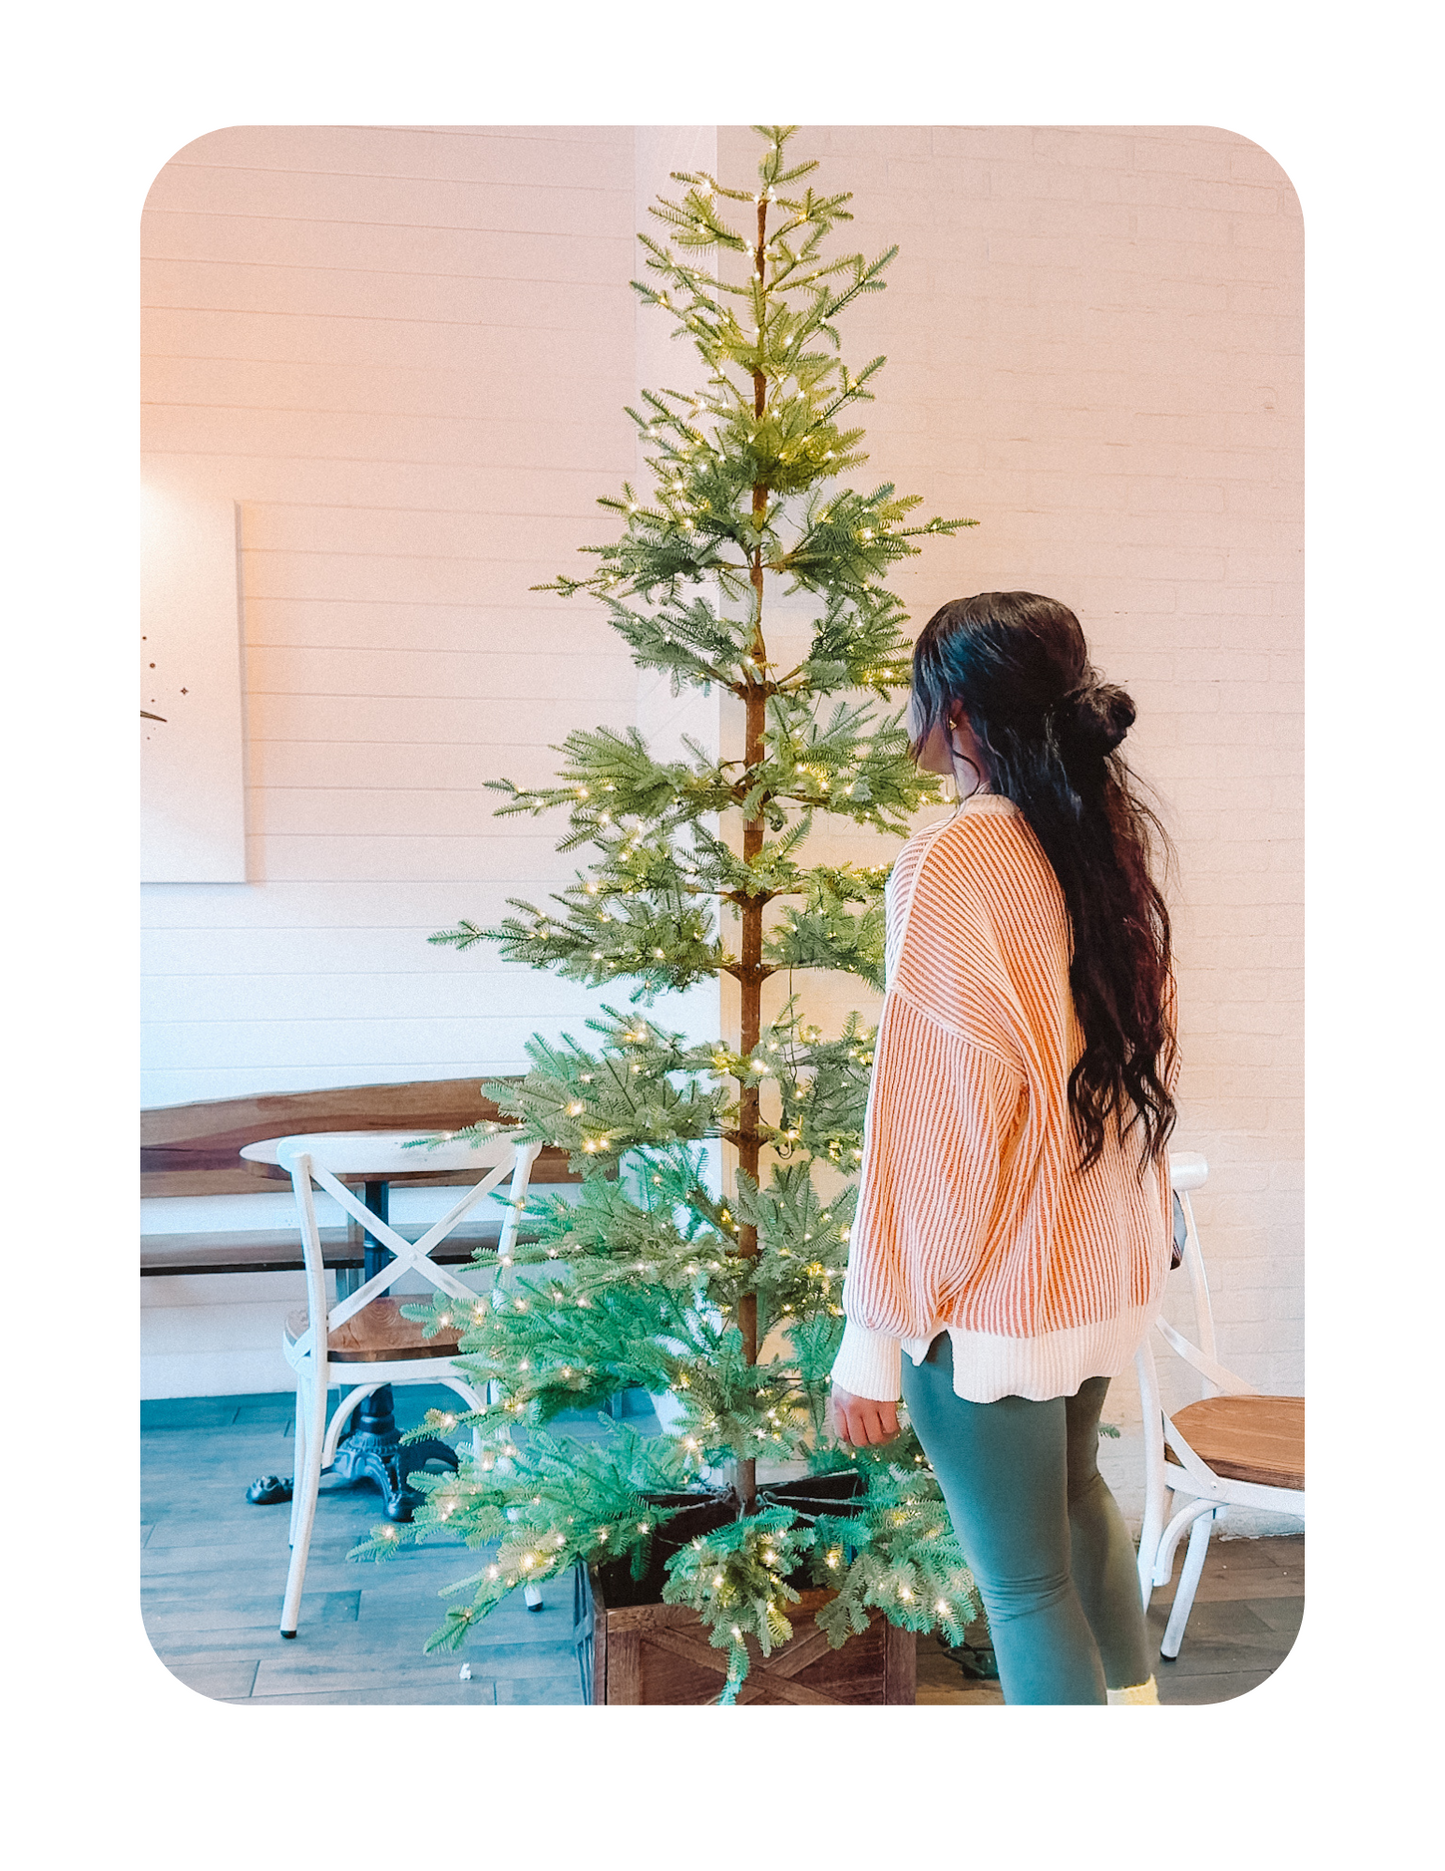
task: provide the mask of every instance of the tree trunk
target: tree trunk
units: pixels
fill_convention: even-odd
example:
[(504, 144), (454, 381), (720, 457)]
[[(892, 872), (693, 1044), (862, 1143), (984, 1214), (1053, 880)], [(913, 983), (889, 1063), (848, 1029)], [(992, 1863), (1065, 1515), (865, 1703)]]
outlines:
[[(750, 579), (754, 596), (754, 620), (750, 654), (753, 660), (746, 679), (744, 769), (747, 774), (763, 757), (763, 736), (766, 720), (766, 651), (763, 633), (764, 577), (760, 542), (751, 554)], [(740, 919), (740, 1053), (746, 1061), (759, 1043), (761, 1030), (763, 904), (748, 900), (742, 905)], [(761, 1149), (761, 1086), (755, 1076), (743, 1079), (739, 1113), (738, 1164), (756, 1181), (759, 1176)], [(755, 1366), (759, 1349), (757, 1296), (750, 1292), (740, 1297), (737, 1320), (747, 1363)], [(756, 1498), (756, 1461), (739, 1459), (736, 1486), (744, 1514), (753, 1512)], [(761, 802), (755, 816), (744, 822), (742, 854), (746, 863), (757, 857), (764, 843), (765, 823)], [(754, 269), (759, 280), (765, 279), (766, 199), (759, 197)], [(755, 1258), (758, 1250), (756, 1227), (741, 1227), (737, 1249), (743, 1257)], [(753, 372), (755, 416), (762, 417), (766, 403), (766, 376), (761, 370)], [(767, 487), (756, 484), (752, 490), (752, 511), (755, 521), (767, 508)]]

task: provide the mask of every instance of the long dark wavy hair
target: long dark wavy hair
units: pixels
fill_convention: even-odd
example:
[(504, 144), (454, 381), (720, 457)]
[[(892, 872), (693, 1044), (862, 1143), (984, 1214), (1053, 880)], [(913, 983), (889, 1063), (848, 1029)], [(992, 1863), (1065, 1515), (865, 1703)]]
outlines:
[(909, 749), (915, 760), (935, 725), (951, 740), (952, 706), (958, 703), (987, 761), (986, 782), (1022, 810), (1060, 883), (1073, 936), (1069, 980), (1085, 1046), (1069, 1078), (1068, 1097), (1083, 1169), (1099, 1160), (1110, 1123), (1123, 1139), (1137, 1124), (1141, 1140), (1140, 1169), (1160, 1159), (1177, 1114), (1166, 1083), (1176, 1047), (1170, 1009), (1171, 927), (1167, 907), (1153, 876), (1155, 852), (1170, 857), (1169, 839), (1157, 816), (1137, 795), (1137, 781), (1117, 749), (1137, 715), (1133, 700), (1092, 668), (1080, 622), (1065, 605), (1029, 592), (991, 592), (948, 602), (930, 618), (914, 646), (912, 676), (916, 737)]

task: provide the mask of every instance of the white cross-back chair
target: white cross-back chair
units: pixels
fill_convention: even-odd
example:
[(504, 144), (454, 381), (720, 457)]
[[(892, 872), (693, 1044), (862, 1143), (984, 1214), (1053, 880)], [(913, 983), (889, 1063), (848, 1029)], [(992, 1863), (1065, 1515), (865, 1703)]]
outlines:
[(1164, 1410), (1150, 1333), (1135, 1358), (1145, 1426), (1146, 1503), (1138, 1555), (1140, 1587), (1146, 1611), (1154, 1589), (1168, 1584), (1177, 1548), (1186, 1531), (1190, 1538), (1160, 1652), (1168, 1659), (1178, 1655), (1200, 1578), (1213, 1524), (1236, 1505), (1304, 1516), (1304, 1398), (1264, 1395), (1218, 1362), (1207, 1279), (1190, 1194), (1208, 1179), (1208, 1161), (1196, 1153), (1180, 1153), (1169, 1156), (1177, 1235), (1192, 1297), (1197, 1344), (1160, 1317), (1155, 1328), (1167, 1347), (1190, 1366), (1199, 1378), (1200, 1400), (1170, 1412)]
[[(497, 1252), (499, 1270), (509, 1264), (533, 1163), (542, 1145), (515, 1143), (502, 1134), (474, 1147), (457, 1141), (428, 1151), (404, 1147), (427, 1133), (361, 1132), (293, 1136), (276, 1141), (274, 1159), (290, 1172), (301, 1229), (307, 1293), (306, 1309), (287, 1318), (282, 1351), (296, 1373), (296, 1455), (290, 1525), (291, 1555), (281, 1617), (281, 1635), (294, 1638), (322, 1472), (332, 1465), (346, 1421), (361, 1402), (384, 1384), (440, 1384), (451, 1388), (475, 1411), (489, 1400), (462, 1377), (452, 1362), (478, 1294), (430, 1255), (480, 1202), (511, 1178)], [(480, 1171), (480, 1179), (415, 1242), (409, 1242), (371, 1210), (339, 1179), (344, 1176), (378, 1181), (409, 1172)], [(329, 1308), (314, 1190), (322, 1189), (394, 1256), (382, 1270)], [(389, 1289), (405, 1274), (417, 1274), (459, 1303), (457, 1329), (426, 1339), (422, 1324), (402, 1318), (399, 1306), (422, 1296), (388, 1297)], [(328, 1421), (327, 1400), (331, 1382), (360, 1376), (364, 1366), (365, 1380), (348, 1387)], [(474, 1449), (481, 1454), (480, 1429), (474, 1431)]]

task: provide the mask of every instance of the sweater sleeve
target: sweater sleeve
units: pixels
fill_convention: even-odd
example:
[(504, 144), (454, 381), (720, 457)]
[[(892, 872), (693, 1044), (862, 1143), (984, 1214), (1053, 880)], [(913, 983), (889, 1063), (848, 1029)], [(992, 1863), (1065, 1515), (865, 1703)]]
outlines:
[(927, 858), (916, 871), (880, 1020), (864, 1135), (858, 1202), (843, 1293), (846, 1327), (833, 1375), (841, 1387), (876, 1400), (896, 1400), (901, 1388), (901, 1340), (927, 1337), (947, 1304), (977, 1272), (989, 1252), (1007, 1158), (1025, 1102), (1023, 1065), (1007, 1056), (992, 1011), (999, 1004), (1001, 976), (990, 923), (974, 912), (964, 880)]
[(855, 1394), (892, 1402), (901, 1392), (901, 1340), (923, 1338), (935, 1327), (941, 1306), (976, 1274), (990, 1245), (1006, 1155), (1017, 1127), (1023, 1078), (1018, 1068), (946, 1027), (894, 991), (885, 1000), (865, 1134), (859, 1201), (844, 1285), (845, 1335), (832, 1371), (835, 1383)]
[(901, 1394), (901, 1344), (898, 1338), (882, 1332), (873, 1332), (847, 1318), (843, 1337), (831, 1374), (834, 1385), (856, 1396), (873, 1400), (895, 1402)]

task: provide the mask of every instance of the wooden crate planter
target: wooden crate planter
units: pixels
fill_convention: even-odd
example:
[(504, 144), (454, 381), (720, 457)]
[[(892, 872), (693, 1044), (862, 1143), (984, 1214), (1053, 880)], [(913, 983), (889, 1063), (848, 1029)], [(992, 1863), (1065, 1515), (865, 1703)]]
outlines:
[[(662, 1564), (669, 1550), (731, 1517), (732, 1507), (710, 1501), (690, 1506), (660, 1532), (657, 1557), (644, 1580), (632, 1581), (624, 1566), (578, 1568), (574, 1574), (574, 1629), (583, 1699), (593, 1705), (702, 1705), (715, 1703), (722, 1690), (727, 1672), (727, 1651), (710, 1643), (706, 1628), (693, 1609), (661, 1602)], [(835, 1650), (814, 1619), (835, 1593), (793, 1581), (802, 1597), (786, 1611), (795, 1636), (765, 1658), (755, 1638), (747, 1639), (751, 1667), (737, 1698), (738, 1705), (913, 1705), (916, 1685), (916, 1637), (873, 1612), (868, 1628)], [(795, 1492), (816, 1497), (821, 1485), (815, 1481), (777, 1489), (778, 1499)], [(670, 1505), (685, 1497), (667, 1497)]]
[[(712, 1645), (698, 1616), (687, 1607), (663, 1604), (609, 1608), (595, 1573), (578, 1576), (578, 1590), (592, 1601), (580, 1607), (579, 1626), (590, 1633), (582, 1674), (584, 1698), (595, 1705), (696, 1705), (716, 1702), (727, 1672), (727, 1652)], [(737, 1698), (738, 1705), (911, 1705), (915, 1702), (916, 1638), (875, 1613), (868, 1628), (835, 1650), (813, 1619), (834, 1594), (807, 1588), (789, 1613), (796, 1635), (765, 1659), (755, 1639), (747, 1640), (752, 1666)]]

